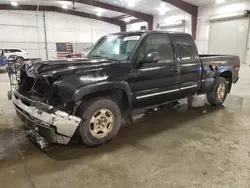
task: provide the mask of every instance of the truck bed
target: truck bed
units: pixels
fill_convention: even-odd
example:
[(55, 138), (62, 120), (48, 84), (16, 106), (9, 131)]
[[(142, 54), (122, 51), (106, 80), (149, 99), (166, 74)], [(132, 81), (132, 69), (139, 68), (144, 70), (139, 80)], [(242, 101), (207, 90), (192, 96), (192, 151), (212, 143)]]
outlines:
[(234, 68), (240, 66), (240, 60), (238, 56), (232, 55), (217, 55), (207, 54), (206, 54), (199, 55), (199, 56), (203, 65), (204, 66), (208, 66), (212, 65), (216, 67), (223, 66), (232, 66), (232, 68)]
[(204, 93), (208, 92), (210, 89), (211, 88), (206, 86), (211, 85), (213, 85), (214, 81), (214, 80), (216, 77), (216, 72), (225, 72), (225, 70), (228, 70), (232, 72), (232, 78), (231, 82), (234, 83), (238, 80), (239, 74), (238, 76), (238, 71), (240, 67), (240, 60), (238, 56), (232, 55), (217, 55), (209, 54), (205, 54), (203, 55), (199, 55), (202, 65), (203, 70), (202, 79), (203, 83), (202, 85), (201, 92)]

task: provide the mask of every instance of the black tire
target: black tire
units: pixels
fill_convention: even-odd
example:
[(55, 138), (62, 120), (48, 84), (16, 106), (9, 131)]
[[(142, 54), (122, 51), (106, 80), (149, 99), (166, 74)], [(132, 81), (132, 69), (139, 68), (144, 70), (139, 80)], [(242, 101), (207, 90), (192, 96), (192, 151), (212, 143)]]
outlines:
[[(228, 93), (229, 87), (228, 83), (226, 79), (222, 77), (219, 77), (216, 81), (212, 90), (207, 94), (207, 98), (208, 102), (212, 105), (222, 105), (224, 102), (226, 98)], [(220, 98), (218, 94), (218, 91), (219, 87), (221, 84), (225, 86), (224, 95), (224, 96)]]
[(12, 98), (12, 92), (10, 91), (8, 91), (7, 94), (9, 100), (13, 99)]
[[(119, 107), (116, 102), (115, 103), (112, 99), (106, 98), (94, 98), (96, 99), (91, 99), (80, 107), (80, 112), (82, 119), (81, 124), (80, 122), (79, 129), (80, 135), (84, 144), (88, 146), (95, 146), (103, 144), (109, 141), (117, 135), (121, 126), (121, 121), (122, 117), (120, 108)], [(97, 112), (102, 109), (106, 109), (109, 110), (112, 114), (114, 119), (111, 130), (103, 137), (99, 138), (94, 135), (91, 131), (91, 123), (91, 119), (94, 115)]]

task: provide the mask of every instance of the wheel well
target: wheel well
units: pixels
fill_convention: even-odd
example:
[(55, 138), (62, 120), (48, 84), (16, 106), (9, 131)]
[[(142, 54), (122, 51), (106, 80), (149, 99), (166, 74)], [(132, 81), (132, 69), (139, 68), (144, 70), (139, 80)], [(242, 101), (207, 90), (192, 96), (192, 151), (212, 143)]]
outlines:
[(232, 84), (232, 72), (228, 71), (221, 73), (220, 76), (221, 77), (225, 78), (228, 82), (229, 86), (228, 91), (228, 93), (230, 93)]
[(82, 99), (80, 104), (78, 108), (77, 109), (75, 114), (78, 114), (81, 105), (84, 105), (84, 103), (93, 98), (100, 97), (105, 97), (110, 98), (116, 102), (120, 108), (122, 113), (125, 115), (124, 113), (130, 108), (129, 100), (127, 95), (125, 91), (121, 89), (111, 89), (109, 90), (105, 90), (99, 91), (85, 95)]

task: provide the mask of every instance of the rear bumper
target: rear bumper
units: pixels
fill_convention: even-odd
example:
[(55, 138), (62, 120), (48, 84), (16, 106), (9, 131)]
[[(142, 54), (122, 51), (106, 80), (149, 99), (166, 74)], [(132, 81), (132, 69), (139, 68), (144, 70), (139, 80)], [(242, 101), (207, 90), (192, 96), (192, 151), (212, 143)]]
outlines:
[(71, 115), (59, 110), (53, 110), (52, 111), (53, 107), (39, 102), (34, 101), (22, 95), (15, 90), (13, 94), (12, 100), (16, 108), (17, 114), (26, 127), (36, 135), (40, 135), (41, 137), (40, 141), (43, 138), (50, 143), (68, 144), (70, 140), (74, 134), (81, 120), (80, 118)]

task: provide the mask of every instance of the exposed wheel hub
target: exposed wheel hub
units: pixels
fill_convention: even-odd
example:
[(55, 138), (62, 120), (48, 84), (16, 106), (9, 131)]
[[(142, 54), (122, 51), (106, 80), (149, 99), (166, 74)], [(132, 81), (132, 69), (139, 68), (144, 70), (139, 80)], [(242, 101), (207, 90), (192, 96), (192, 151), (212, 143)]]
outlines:
[(217, 98), (221, 101), (223, 101), (226, 93), (226, 85), (223, 83), (221, 83), (218, 88), (217, 91)]
[(90, 131), (92, 135), (98, 138), (102, 138), (106, 136), (106, 135), (110, 133), (113, 127), (114, 121), (114, 117), (111, 111), (110, 111), (106, 109), (102, 109), (95, 112), (90, 121), (90, 126), (89, 124)]

